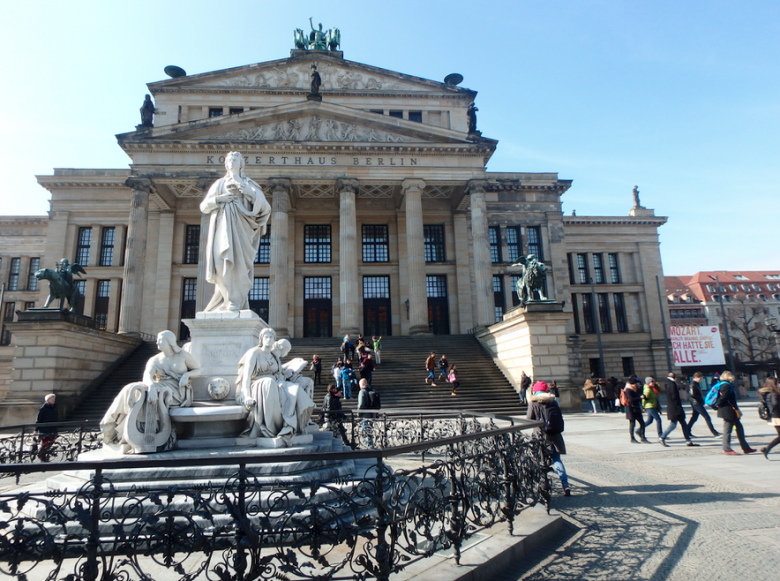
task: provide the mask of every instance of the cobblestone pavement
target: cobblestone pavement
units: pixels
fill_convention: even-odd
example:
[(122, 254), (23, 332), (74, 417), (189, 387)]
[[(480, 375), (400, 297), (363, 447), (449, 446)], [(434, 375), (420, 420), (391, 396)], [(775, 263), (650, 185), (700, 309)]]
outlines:
[[(652, 437), (653, 445), (629, 444), (627, 423), (622, 414), (574, 414), (566, 416), (566, 438), (568, 453), (564, 458), (574, 496), (562, 498), (558, 478), (552, 475), (556, 489), (552, 507), (567, 519), (567, 534), (552, 546), (535, 552), (492, 581), (537, 580), (659, 580), (755, 581), (780, 579), (780, 446), (767, 460), (759, 453), (734, 457), (721, 453), (720, 438), (702, 435), (708, 430), (701, 420), (693, 429), (701, 448), (686, 448), (679, 428), (669, 437), (670, 448), (662, 448)], [(755, 449), (767, 444), (776, 432), (758, 418), (753, 402), (740, 402), (748, 441)], [(723, 422), (713, 417), (716, 428), (720, 430)], [(733, 448), (740, 450), (734, 436)]]

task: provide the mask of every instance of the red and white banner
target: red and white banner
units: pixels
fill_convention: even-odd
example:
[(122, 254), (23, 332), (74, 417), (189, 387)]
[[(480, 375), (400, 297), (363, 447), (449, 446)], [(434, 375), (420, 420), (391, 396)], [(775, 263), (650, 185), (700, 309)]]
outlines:
[(725, 365), (723, 348), (718, 326), (670, 326), (669, 333), (674, 355), (674, 362), (678, 366)]

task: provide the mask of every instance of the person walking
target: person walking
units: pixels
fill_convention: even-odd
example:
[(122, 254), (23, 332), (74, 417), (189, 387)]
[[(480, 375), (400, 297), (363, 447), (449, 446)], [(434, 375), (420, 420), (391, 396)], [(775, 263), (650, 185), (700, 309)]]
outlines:
[(607, 395), (608, 391), (607, 380), (603, 378), (599, 378), (596, 385), (596, 397), (599, 403), (599, 406), (602, 413), (607, 413), (609, 410), (607, 400)]
[(643, 389), (644, 400), (643, 405), (646, 415), (645, 422), (646, 429), (655, 421), (659, 442), (664, 445), (662, 438), (663, 428), (660, 413), (661, 407), (655, 391), (651, 385), (654, 381), (652, 377), (646, 377)]
[(523, 370), (521, 373), (520, 390), (519, 395), (520, 401), (520, 405), (527, 405), (528, 391), (531, 386), (532, 381), (530, 377), (529, 378)]
[[(54, 444), (58, 433), (56, 427), (36, 426), (36, 432), (40, 438), (40, 445), (38, 449), (37, 455), (40, 461), (45, 462), (50, 462), (50, 450)], [(39, 410), (35, 424), (55, 423), (59, 421), (58, 411), (56, 405), (56, 394), (51, 393), (45, 396), (44, 403)]]
[(435, 374), (436, 370), (436, 354), (433, 350), (430, 355), (426, 360), (426, 364), (427, 376), (425, 381), (427, 385), (430, 380), (432, 386), (436, 386), (435, 380), (436, 378)]
[(448, 376), (449, 364), (445, 354), (442, 355), (439, 361), (439, 366), (440, 372), (437, 380), (439, 380), (443, 377), (446, 381)]
[(722, 448), (724, 453), (728, 455), (739, 455), (731, 447), (731, 433), (733, 428), (736, 428), (737, 437), (744, 454), (749, 454), (757, 451), (751, 448), (746, 440), (743, 427), (740, 420), (742, 414), (738, 407), (733, 385), (734, 375), (729, 371), (723, 371), (720, 376), (721, 381), (718, 385), (718, 398), (716, 404), (718, 412), (718, 417), (722, 418), (724, 422), (722, 434)]
[(340, 356), (337, 361), (331, 368), (331, 373), (333, 377), (335, 382), (335, 387), (342, 391), (342, 375), (343, 361)]
[(343, 365), (341, 374), (342, 378), (342, 388), (344, 393), (345, 399), (352, 399), (352, 390), (355, 385), (357, 380), (356, 378), (355, 371), (352, 369), (351, 360), (347, 359)]
[(767, 378), (764, 385), (758, 392), (764, 394), (765, 400), (768, 406), (770, 414), (770, 422), (778, 434), (768, 445), (760, 449), (765, 458), (768, 459), (768, 455), (771, 450), (780, 443), (780, 392), (776, 378)]
[(667, 419), (669, 423), (667, 427), (661, 436), (660, 442), (663, 446), (668, 447), (666, 439), (673, 430), (680, 424), (687, 446), (692, 447), (699, 446), (692, 441), (685, 417), (685, 413), (680, 396), (676, 380), (676, 376), (673, 372), (669, 372), (665, 386), (667, 402)]
[(535, 437), (544, 438), (552, 445), (553, 451), (551, 456), (552, 465), (559, 477), (564, 491), (564, 496), (571, 496), (571, 491), (565, 467), (560, 456), (566, 454), (565, 442), (562, 435), (562, 431), (557, 431), (557, 427), (550, 432), (551, 424), (548, 428), (546, 418), (551, 418), (551, 408), (559, 408), (553, 413), (560, 416), (560, 410), (553, 394), (549, 393), (547, 383), (540, 381), (534, 383), (526, 416), (528, 420), (543, 421), (546, 425), (534, 430)]
[(585, 383), (583, 390), (585, 393), (586, 398), (590, 403), (592, 407), (592, 411), (595, 415), (598, 413), (596, 407), (596, 396), (597, 386), (592, 379), (588, 378)]
[[(381, 409), (381, 405), (379, 395), (370, 385), (364, 377), (359, 383), (358, 405), (357, 406), (361, 420), (361, 435), (366, 444), (366, 448), (374, 448), (373, 424), (372, 420), (377, 416), (373, 410), (377, 410)], [(367, 412), (363, 410), (372, 410), (371, 412)]]
[(449, 369), (448, 378), (447, 376), (448, 381), (452, 386), (451, 396), (457, 396), (457, 389), (461, 383), (458, 379), (458, 372), (455, 364), (452, 364)]
[(692, 428), (699, 416), (703, 417), (710, 431), (713, 436), (721, 436), (714, 427), (711, 419), (704, 405), (704, 398), (701, 389), (701, 382), (704, 375), (700, 372), (696, 372), (693, 377), (689, 387), (689, 391), (691, 398), (692, 415), (688, 423), (688, 430), (691, 438), (695, 437), (692, 433)]
[(321, 360), (319, 356), (315, 354), (313, 357), (310, 369), (314, 371), (314, 382), (315, 386), (319, 386), (321, 383), (321, 376), (322, 364)]
[[(642, 403), (644, 396), (639, 390), (639, 382), (633, 378), (628, 381), (624, 391), (628, 403), (626, 406), (626, 417), (629, 421), (629, 430), (631, 443), (650, 443), (645, 436), (645, 425), (642, 410)], [(635, 437), (635, 429), (638, 422), (639, 428), (636, 432), (640, 438), (638, 442)]]
[(370, 386), (372, 381), (372, 376), (375, 366), (372, 355), (369, 352), (363, 360), (360, 365), (360, 370), (361, 378), (366, 378)]
[(380, 366), (381, 362), (381, 343), (382, 337), (372, 336), (372, 340), (375, 359), (375, 364)]

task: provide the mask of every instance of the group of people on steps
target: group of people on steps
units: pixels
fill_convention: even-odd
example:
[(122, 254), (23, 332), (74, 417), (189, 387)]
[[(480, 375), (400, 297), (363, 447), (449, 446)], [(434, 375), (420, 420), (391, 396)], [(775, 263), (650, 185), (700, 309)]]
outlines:
[[(440, 381), (443, 376), (451, 386), (451, 395), (456, 397), (458, 388), (460, 385), (458, 378), (458, 372), (456, 364), (450, 364), (445, 354), (442, 354), (437, 363), (435, 351), (431, 351), (430, 355), (427, 357), (425, 366), (427, 374), (425, 383), (435, 387), (437, 386), (436, 381)], [(436, 375), (437, 368), (439, 371), (438, 379)]]

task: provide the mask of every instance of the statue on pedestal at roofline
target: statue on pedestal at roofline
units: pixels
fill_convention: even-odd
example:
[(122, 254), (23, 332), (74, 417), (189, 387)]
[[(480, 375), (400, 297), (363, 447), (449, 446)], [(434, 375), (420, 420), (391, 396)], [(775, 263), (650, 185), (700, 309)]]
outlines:
[(318, 28), (313, 27), (313, 19), (310, 17), (310, 23), (311, 31), (308, 35), (301, 29), (294, 30), (294, 44), (297, 50), (313, 50), (324, 51), (329, 50), (333, 51), (337, 50), (340, 45), (340, 32), (338, 28), (335, 28), (323, 31), (321, 22)]

